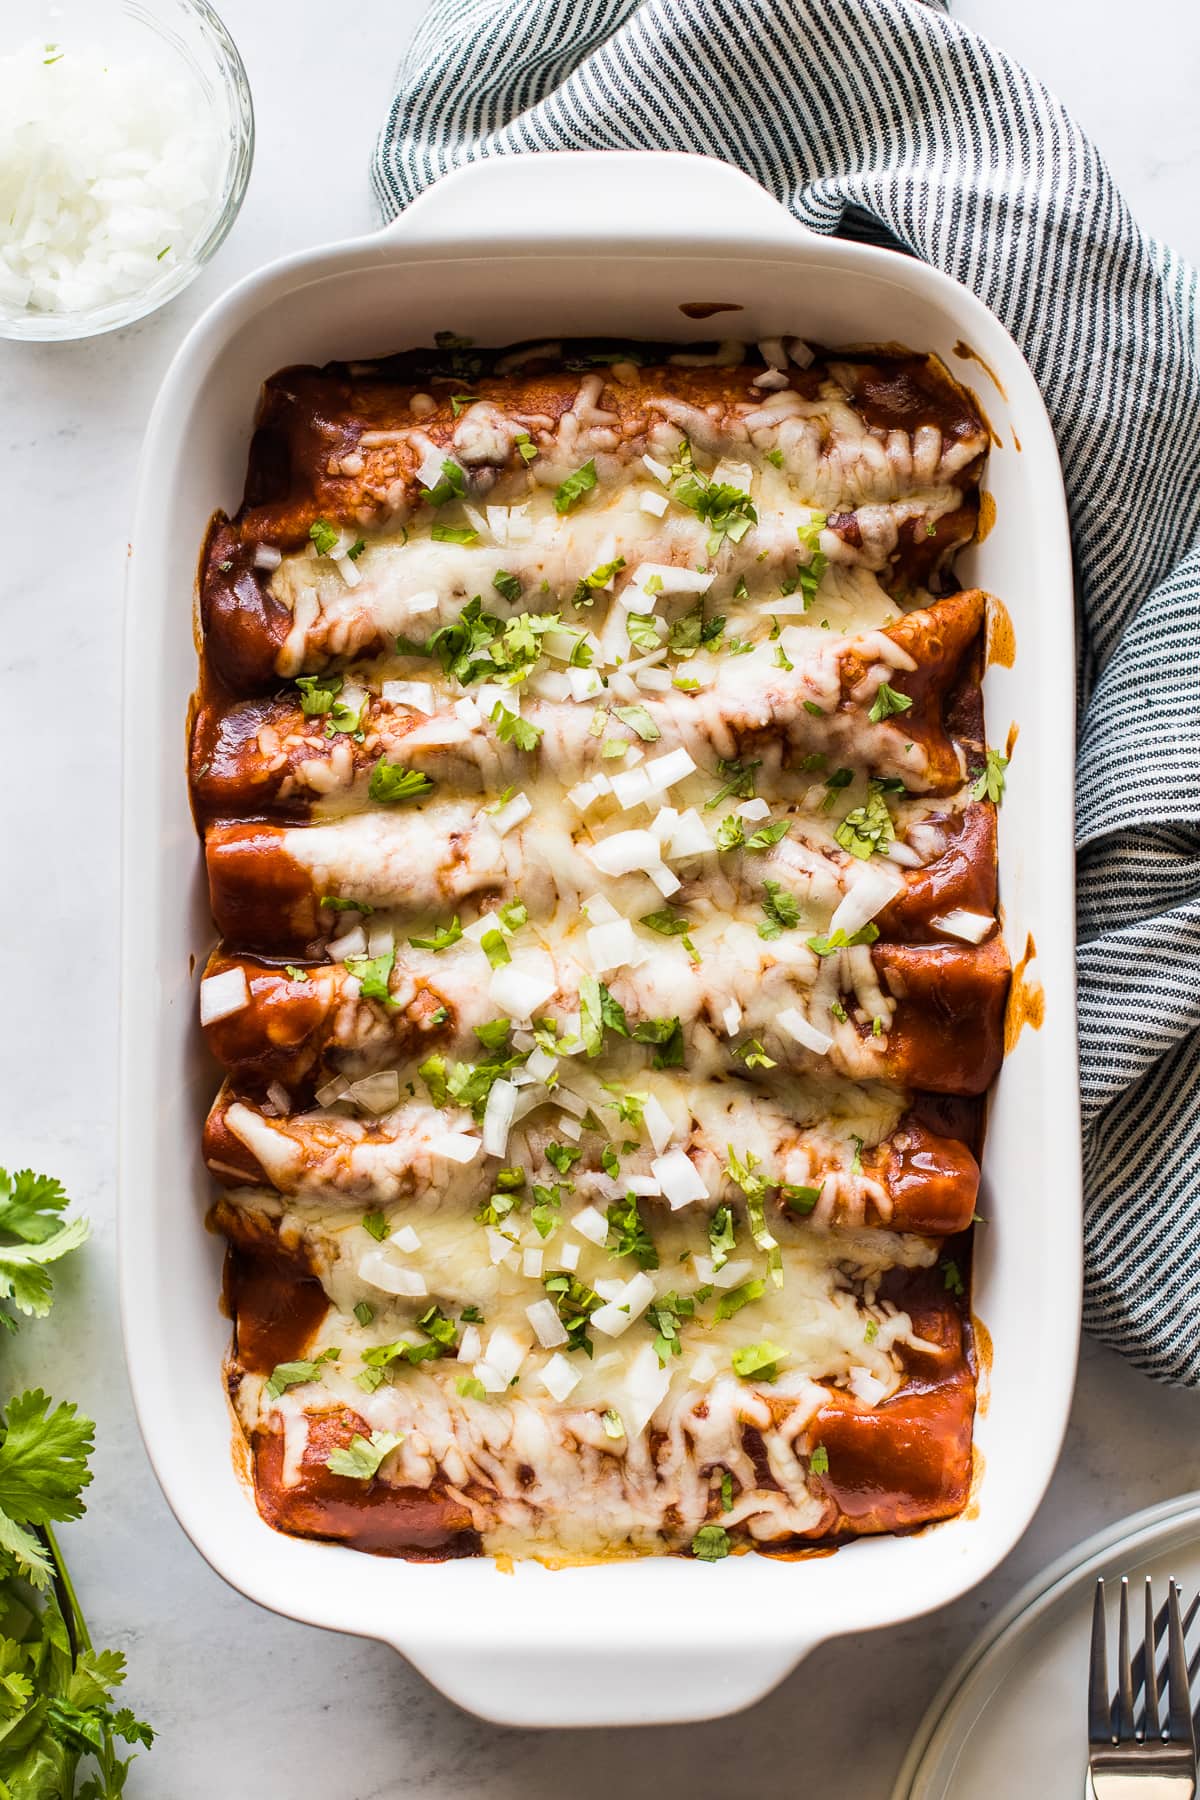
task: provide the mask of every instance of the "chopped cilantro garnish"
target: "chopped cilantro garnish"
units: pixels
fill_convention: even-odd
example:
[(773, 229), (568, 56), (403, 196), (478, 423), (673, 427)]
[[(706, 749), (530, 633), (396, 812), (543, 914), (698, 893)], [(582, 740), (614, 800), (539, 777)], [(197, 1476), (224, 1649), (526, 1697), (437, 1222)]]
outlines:
[(944, 1259), (940, 1265), (943, 1271), (945, 1289), (956, 1296), (961, 1296), (965, 1291), (965, 1285), (960, 1271), (956, 1262), (951, 1259)]
[(465, 495), (466, 489), (465, 473), (459, 464), (448, 458), (442, 462), (442, 475), (434, 485), (424, 490), (422, 497), (425, 501), (436, 508)]
[(803, 1216), (810, 1214), (820, 1198), (822, 1187), (797, 1184), (784, 1184), (781, 1188), (781, 1195), (789, 1209)]
[(381, 1242), (388, 1234), (388, 1223), (386, 1215), (381, 1211), (376, 1211), (364, 1215), (361, 1221), (362, 1228), (374, 1239)]
[(375, 958), (347, 956), (345, 965), (349, 973), (359, 980), (361, 998), (392, 1004), (389, 986), (389, 977), (395, 964), (395, 951), (392, 947)]
[(522, 431), (515, 434), (514, 441), (519, 454), (524, 461), (528, 463), (535, 459), (539, 453), (528, 432)]
[(466, 407), (477, 402), (479, 397), (470, 394), (451, 395), (452, 416), (457, 419)]
[(718, 771), (726, 778), (725, 784), (705, 805), (705, 810), (712, 810), (727, 798), (736, 797), (744, 800), (753, 798), (755, 794), (755, 773), (761, 765), (761, 758), (744, 763), (736, 759), (720, 758), (718, 762)]
[(1005, 771), (1009, 765), (1009, 759), (996, 750), (988, 748), (985, 767), (973, 784), (970, 791), (973, 799), (980, 800), (985, 798), (999, 805), (1005, 790), (1006, 782)]
[(369, 903), (330, 895), (321, 896), (319, 904), (321, 908), (340, 913), (345, 912), (357, 912), (364, 916), (370, 915), (374, 909)]
[(668, 937), (680, 937), (684, 947), (695, 961), (699, 961), (699, 955), (690, 936), (691, 922), (686, 915), (675, 912), (669, 908), (663, 908), (640, 918), (640, 923), (659, 934)]
[(735, 1246), (735, 1226), (731, 1207), (724, 1203), (717, 1207), (709, 1223), (708, 1233), (713, 1271), (719, 1271), (728, 1260), (729, 1254)]
[(570, 1144), (550, 1143), (546, 1149), (546, 1156), (559, 1174), (566, 1176), (574, 1164), (580, 1159), (582, 1152), (578, 1146)]
[(338, 674), (321, 676), (303, 676), (296, 678), (296, 685), (301, 694), (301, 710), (305, 716), (321, 716), (329, 712), (337, 695), (343, 686), (343, 677)]
[(616, 717), (633, 731), (638, 738), (645, 742), (656, 742), (661, 736), (661, 732), (644, 705), (640, 705), (619, 706), (614, 709)]
[(353, 1436), (348, 1447), (334, 1449), (327, 1458), (327, 1466), (333, 1474), (365, 1481), (373, 1478), (387, 1455), (404, 1441), (403, 1436), (387, 1432), (373, 1431), (369, 1440), (357, 1433)]
[(791, 821), (787, 818), (763, 826), (753, 832), (746, 840), (746, 848), (750, 851), (764, 851), (780, 842), (788, 833)]
[(759, 1068), (769, 1069), (777, 1066), (776, 1060), (768, 1056), (760, 1039), (750, 1039), (735, 1050), (734, 1055), (742, 1060), (748, 1069)]
[(761, 1279), (755, 1277), (724, 1293), (718, 1304), (716, 1315), (719, 1322), (731, 1318), (746, 1305), (762, 1298), (765, 1292), (765, 1282)]
[(818, 1443), (812, 1450), (809, 1461), (810, 1472), (819, 1475), (828, 1473), (829, 1467), (829, 1459), (828, 1452), (825, 1446)]
[(560, 515), (570, 512), (583, 496), (597, 485), (597, 475), (594, 460), (590, 458), (582, 467), (569, 476), (556, 488), (554, 501), (556, 510)]
[(694, 1557), (700, 1560), (714, 1562), (725, 1559), (730, 1553), (731, 1541), (725, 1528), (716, 1524), (706, 1524), (699, 1528), (692, 1540), (691, 1548)]
[(433, 791), (434, 782), (426, 773), (409, 768), (399, 763), (391, 763), (384, 754), (375, 764), (369, 780), (368, 791), (371, 800), (386, 804), (396, 804), (424, 797)]
[(316, 519), (310, 527), (309, 536), (316, 548), (319, 555), (326, 556), (338, 544), (340, 532), (325, 519)]
[(492, 578), (492, 586), (507, 600), (514, 604), (521, 599), (522, 591), (519, 579), (514, 575), (504, 570), (497, 570)]
[(542, 737), (542, 728), (535, 726), (509, 710), (498, 700), (490, 716), (497, 731), (497, 735), (502, 742), (511, 742), (521, 751), (531, 751), (536, 748)]
[(658, 1252), (644, 1224), (636, 1195), (627, 1194), (624, 1200), (615, 1201), (607, 1209), (610, 1253), (615, 1256), (632, 1256), (643, 1270), (657, 1269), (659, 1265)]
[(871, 721), (877, 723), (897, 714), (907, 711), (913, 704), (911, 697), (896, 691), (885, 680), (879, 688), (868, 715)]
[(868, 784), (867, 798), (864, 805), (851, 809), (835, 829), (834, 836), (840, 846), (859, 859), (866, 860), (876, 853), (885, 854), (895, 835), (892, 819), (879, 783), (871, 780)]
[(760, 938), (770, 941), (780, 938), (784, 929), (794, 929), (800, 922), (800, 907), (795, 897), (774, 880), (766, 879), (763, 884), (765, 895), (762, 903), (765, 918), (758, 928)]
[(502, 932), (496, 928), (484, 933), (480, 940), (480, 946), (493, 969), (499, 968), (512, 962), (511, 954)]
[(292, 964), (286, 964), (284, 972), (290, 980), (305, 982), (311, 979), (309, 971)]
[(456, 1379), (456, 1390), (459, 1396), (483, 1401), (487, 1400), (487, 1394), (481, 1380), (474, 1376), (461, 1376)]
[(431, 937), (410, 937), (409, 942), (414, 948), (440, 952), (461, 940), (463, 934), (457, 914), (449, 926), (437, 928)]
[(842, 928), (824, 937), (818, 936), (810, 937), (807, 941), (808, 946), (820, 957), (825, 957), (835, 953), (839, 949), (875, 942), (879, 936), (879, 928), (874, 921), (870, 921), (848, 936)]
[(610, 1439), (619, 1440), (624, 1438), (626, 1434), (624, 1425), (620, 1415), (615, 1409), (609, 1408), (602, 1413), (602, 1422), (605, 1433)]
[(769, 1382), (775, 1379), (779, 1371), (779, 1365), (786, 1355), (785, 1348), (769, 1341), (764, 1341), (760, 1343), (744, 1346), (734, 1351), (731, 1360), (734, 1371), (743, 1380), (760, 1379)]
[(273, 1401), (292, 1387), (319, 1380), (325, 1363), (337, 1359), (337, 1351), (326, 1351), (315, 1359), (287, 1362), (276, 1365), (264, 1388), (264, 1395)]
[(543, 1286), (554, 1304), (561, 1323), (568, 1334), (568, 1350), (583, 1350), (589, 1357), (594, 1353), (588, 1330), (588, 1318), (602, 1304), (599, 1295), (567, 1271), (556, 1271), (543, 1278)]
[(655, 615), (649, 614), (629, 613), (626, 618), (626, 627), (632, 648), (644, 652), (651, 652), (659, 648), (660, 640)]
[(431, 536), (433, 541), (468, 546), (478, 542), (478, 532), (472, 527), (453, 527), (438, 523), (432, 527)]
[(366, 1327), (372, 1323), (375, 1315), (373, 1307), (367, 1301), (359, 1301), (353, 1308), (354, 1317), (360, 1326)]

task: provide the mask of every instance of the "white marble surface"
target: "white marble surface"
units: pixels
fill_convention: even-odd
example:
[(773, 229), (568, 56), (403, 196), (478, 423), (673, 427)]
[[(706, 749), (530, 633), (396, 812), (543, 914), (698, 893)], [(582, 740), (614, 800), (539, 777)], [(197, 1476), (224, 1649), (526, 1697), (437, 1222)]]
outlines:
[[(96, 1243), (66, 1274), (55, 1321), (26, 1329), (8, 1358), (7, 1382), (34, 1378), (79, 1401), (100, 1423), (91, 1515), (63, 1534), (97, 1635), (129, 1651), (132, 1697), (161, 1730), (160, 1744), (129, 1784), (139, 1800), (352, 1800), (546, 1797), (675, 1792), (707, 1797), (747, 1790), (764, 1800), (810, 1791), (832, 1800), (883, 1800), (913, 1723), (945, 1669), (1012, 1589), (1052, 1556), (1121, 1513), (1200, 1484), (1200, 1398), (1154, 1388), (1105, 1352), (1086, 1347), (1069, 1439), (1051, 1491), (1024, 1542), (989, 1583), (931, 1622), (825, 1647), (765, 1704), (735, 1720), (680, 1730), (543, 1735), (494, 1729), (456, 1712), (385, 1647), (315, 1634), (260, 1612), (224, 1587), (180, 1535), (151, 1478), (130, 1410), (114, 1311), (114, 1226), (119, 669), (124, 542), (138, 442), (157, 382), (187, 324), (234, 277), (283, 251), (370, 224), (366, 158), (395, 62), (422, 0), (361, 0), (350, 14), (318, 0), (262, 0), (223, 0), (223, 10), (246, 55), (258, 105), (259, 158), (243, 216), (218, 261), (173, 309), (126, 332), (77, 347), (0, 346), (0, 487), (6, 496), (0, 639), (0, 839), (6, 850), (0, 917), (8, 1027), (0, 1036), (0, 1156), (57, 1172), (96, 1222)], [(1200, 65), (1200, 13), (1185, 0), (1145, 0), (1135, 13), (1108, 0), (962, 0), (961, 14), (1041, 72), (1097, 137), (1144, 224), (1200, 260), (1200, 132), (1192, 102)]]

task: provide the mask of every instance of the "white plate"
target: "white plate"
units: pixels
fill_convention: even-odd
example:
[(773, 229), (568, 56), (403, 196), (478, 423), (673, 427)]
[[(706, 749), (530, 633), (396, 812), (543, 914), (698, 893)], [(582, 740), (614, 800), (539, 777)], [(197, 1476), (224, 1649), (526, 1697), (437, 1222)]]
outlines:
[(1164, 1596), (1169, 1578), (1178, 1579), (1187, 1595), (1200, 1589), (1200, 1493), (1194, 1492), (1128, 1517), (1069, 1552), (1034, 1579), (996, 1620), (990, 1632), (952, 1671), (922, 1720), (893, 1790), (892, 1800), (1021, 1800), (1082, 1794), (1086, 1772), (1086, 1684), (1095, 1578), (1111, 1580), (1127, 1574), (1134, 1585), (1149, 1575)]

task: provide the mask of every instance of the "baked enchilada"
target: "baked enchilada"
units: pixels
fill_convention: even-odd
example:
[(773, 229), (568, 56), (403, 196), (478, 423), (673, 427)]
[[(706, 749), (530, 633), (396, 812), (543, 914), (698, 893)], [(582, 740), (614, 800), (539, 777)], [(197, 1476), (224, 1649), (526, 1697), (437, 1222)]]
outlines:
[(191, 790), (220, 941), (201, 982), (201, 1023), (225, 1078), (203, 1132), (234, 1332), (226, 1376), (263, 1517), (283, 1530), (414, 1557), (493, 1553), (551, 1558), (683, 1551), (713, 1561), (744, 1545), (783, 1550), (919, 1526), (960, 1512), (969, 1493), (976, 1373), (967, 1299), (984, 1096), (1001, 1060), (1010, 964), (997, 928), (995, 830), (1005, 759), (985, 743), (981, 695), (986, 598), (955, 584), (954, 554), (975, 535), (988, 430), (971, 398), (931, 356), (817, 352), (796, 341), (703, 348), (575, 342), (487, 352), (452, 339), (376, 363), (285, 370), (265, 386), (240, 512), (213, 520), (201, 567), (202, 670), (190, 737)]

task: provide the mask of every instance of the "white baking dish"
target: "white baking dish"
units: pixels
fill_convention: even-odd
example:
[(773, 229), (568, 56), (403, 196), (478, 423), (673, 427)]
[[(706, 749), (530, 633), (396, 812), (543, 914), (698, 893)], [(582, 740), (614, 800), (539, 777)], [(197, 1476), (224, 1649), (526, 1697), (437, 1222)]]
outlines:
[[(390, 1641), (461, 1705), (504, 1723), (553, 1726), (684, 1721), (735, 1711), (762, 1696), (823, 1639), (898, 1621), (950, 1601), (990, 1571), (1022, 1533), (1053, 1472), (1073, 1386), (1080, 1294), (1080, 1199), (1074, 985), (1072, 596), (1067, 522), (1055, 446), (1034, 381), (1009, 336), (970, 294), (933, 270), (895, 254), (809, 235), (747, 178), (718, 162), (668, 155), (585, 154), (494, 160), (450, 175), (385, 232), (279, 262), (235, 288), (194, 327), (165, 379), (145, 440), (129, 572), (126, 670), (121, 1205), (123, 1326), (137, 1410), (158, 1478), (183, 1528), (220, 1574), (258, 1602), (303, 1621)], [(213, 936), (185, 784), (185, 715), (197, 672), (190, 605), (198, 550), (211, 510), (238, 504), (257, 385), (281, 365), (394, 351), (448, 327), (490, 343), (588, 333), (683, 339), (796, 334), (831, 344), (894, 342), (935, 351), (976, 388), (998, 438), (987, 482), (998, 508), (995, 530), (963, 560), (962, 575), (1004, 596), (1016, 629), (1016, 668), (992, 667), (986, 685), (991, 741), (1003, 745), (1011, 719), (1020, 729), (1002, 814), (1000, 861), (1006, 936), (1015, 961), (1034, 933), (1046, 1023), (1022, 1033), (998, 1083), (987, 1144), (974, 1302), (995, 1343), (990, 1395), (977, 1421), (981, 1482), (966, 1516), (918, 1535), (861, 1542), (829, 1557), (785, 1563), (748, 1555), (713, 1565), (666, 1558), (551, 1571), (532, 1562), (503, 1574), (488, 1559), (419, 1566), (275, 1534), (261, 1522), (234, 1459), (220, 1368), (229, 1326), (218, 1310), (222, 1246), (203, 1229), (210, 1190), (199, 1156), (200, 1124), (217, 1082), (196, 1027), (197, 974)], [(734, 302), (741, 310), (696, 322), (679, 310), (682, 302)], [(960, 341), (990, 369), (955, 358)]]

